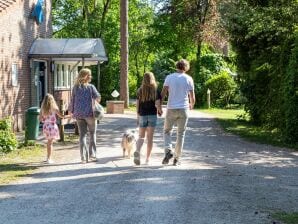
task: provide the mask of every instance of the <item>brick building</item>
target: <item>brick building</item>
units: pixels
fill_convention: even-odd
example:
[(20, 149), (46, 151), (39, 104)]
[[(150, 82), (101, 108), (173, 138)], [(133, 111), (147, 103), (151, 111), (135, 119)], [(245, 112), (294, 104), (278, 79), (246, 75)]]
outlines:
[[(51, 39), (52, 32), (51, 9), (51, 0), (0, 0), (0, 23), (1, 29), (0, 33), (1, 43), (0, 56), (1, 60), (0, 71), (0, 119), (9, 116), (13, 117), (14, 123), (14, 129), (19, 131), (24, 129), (25, 111), (32, 106), (40, 106), (43, 99), (46, 93), (50, 93), (54, 95), (57, 103), (64, 103), (66, 108), (70, 98), (72, 86), (79, 67), (94, 65), (98, 65), (98, 77), (100, 74), (99, 70), (100, 63), (107, 60), (104, 46), (101, 39)], [(39, 14), (41, 10), (43, 14)]]
[(43, 0), (43, 21), (39, 24), (36, 19), (31, 14), (35, 7), (38, 0), (0, 0), (0, 42), (1, 40), (0, 49), (0, 118), (8, 116), (12, 116), (14, 120), (14, 126), (15, 130), (22, 130), (24, 125), (24, 112), (31, 104), (30, 67), (30, 61), (28, 58), (28, 54), (32, 44), (36, 38), (46, 38), (52, 36), (51, 5), (51, 0)]

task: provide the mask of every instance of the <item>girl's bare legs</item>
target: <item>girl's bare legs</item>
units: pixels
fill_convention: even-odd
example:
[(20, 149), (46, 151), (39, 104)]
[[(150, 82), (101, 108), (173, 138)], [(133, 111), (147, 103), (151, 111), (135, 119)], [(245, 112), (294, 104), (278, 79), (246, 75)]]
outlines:
[(143, 145), (145, 136), (146, 128), (144, 128), (140, 127), (139, 130), (139, 135), (138, 139), (136, 143), (136, 151), (140, 152)]
[(147, 127), (147, 148), (146, 163), (150, 163), (149, 162), (151, 156), (151, 152), (153, 147), (153, 138), (155, 127)]
[(47, 146), (47, 161), (49, 164), (52, 160), (51, 159), (53, 147), (53, 139), (48, 139)]
[(140, 127), (139, 130), (139, 136), (137, 141), (136, 142), (136, 151), (134, 153), (134, 162), (136, 165), (140, 165), (140, 152), (143, 145), (145, 136), (146, 128)]

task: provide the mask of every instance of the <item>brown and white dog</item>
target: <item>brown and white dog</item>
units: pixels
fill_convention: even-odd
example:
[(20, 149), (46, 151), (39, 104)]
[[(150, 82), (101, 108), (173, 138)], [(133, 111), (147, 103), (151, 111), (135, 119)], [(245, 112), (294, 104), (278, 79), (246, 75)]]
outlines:
[(135, 148), (136, 142), (137, 137), (136, 136), (137, 131), (135, 130), (127, 130), (123, 135), (122, 137), (121, 146), (123, 150), (123, 157), (125, 157), (127, 151), (127, 155), (129, 159), (131, 156), (131, 152), (133, 152)]

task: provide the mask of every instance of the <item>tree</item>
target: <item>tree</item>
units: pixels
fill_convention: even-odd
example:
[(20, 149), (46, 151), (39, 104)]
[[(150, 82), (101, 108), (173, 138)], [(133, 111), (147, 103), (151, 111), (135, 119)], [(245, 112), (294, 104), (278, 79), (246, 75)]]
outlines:
[(251, 0), (225, 0), (221, 6), (221, 13), (224, 27), (228, 30), (231, 43), (237, 55), (237, 63), (239, 78), (238, 80), (241, 86), (242, 91), (247, 100), (245, 107), (251, 118), (254, 123), (273, 129), (280, 131), (284, 129), (286, 111), (284, 106), (284, 95), (288, 90), (285, 89), (284, 84), (289, 82), (289, 76), (286, 75), (294, 40), (293, 36), (295, 28), (298, 24), (298, 18), (297, 14), (298, 4), (296, 0), (269, 0), (265, 1)]
[[(180, 52), (177, 53), (180, 55), (186, 55), (190, 52), (186, 52), (182, 49), (188, 49), (187, 45), (195, 46), (196, 50), (195, 52), (197, 64), (197, 68), (196, 72), (198, 73), (199, 69), (199, 65), (201, 54), (201, 50), (203, 41), (208, 41), (215, 44), (218, 39), (224, 40), (221, 37), (220, 32), (216, 32), (218, 23), (217, 2), (216, 0), (167, 0), (163, 2), (163, 6), (160, 11), (160, 16), (165, 16), (164, 21), (168, 22), (170, 27), (172, 27), (171, 31), (176, 35), (175, 42), (180, 45)], [(215, 36), (219, 37), (215, 40), (213, 37)], [(218, 41), (216, 45), (220, 45)]]
[(124, 104), (125, 108), (127, 108), (129, 103), (129, 99), (128, 78), (128, 0), (120, 0), (120, 42), (121, 46), (120, 51), (120, 58), (121, 56), (120, 63), (120, 100), (124, 100)]
[(292, 50), (290, 58), (289, 63), (283, 84), (283, 92), (282, 90), (283, 98), (283, 108), (285, 112), (285, 122), (283, 126), (283, 130), (286, 141), (298, 144), (298, 86), (298, 31), (295, 31), (294, 36), (295, 36), (294, 47)]

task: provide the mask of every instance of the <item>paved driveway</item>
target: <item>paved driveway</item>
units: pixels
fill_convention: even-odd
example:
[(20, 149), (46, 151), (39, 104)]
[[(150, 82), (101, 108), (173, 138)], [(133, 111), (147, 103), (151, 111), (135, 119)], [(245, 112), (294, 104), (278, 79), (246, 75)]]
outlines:
[[(111, 223), (172, 224), (176, 223), (213, 224), (260, 224), (273, 223), (270, 213), (278, 211), (298, 212), (298, 153), (285, 149), (252, 143), (243, 140), (236, 136), (223, 132), (212, 118), (198, 112), (192, 112), (186, 137), (182, 163), (179, 167), (161, 165), (163, 154), (162, 127), (163, 119), (159, 119), (159, 124), (156, 130), (152, 164), (150, 166), (142, 165), (138, 167), (134, 166), (132, 159), (123, 159), (120, 143), (122, 133), (129, 128), (135, 128), (136, 122), (134, 114), (130, 113), (123, 115), (107, 115), (99, 127), (98, 136), (98, 153), (99, 159), (96, 163), (80, 164), (79, 151), (77, 145), (70, 145), (62, 147), (56, 145), (54, 154), (56, 162), (54, 165), (46, 166), (41, 165), (37, 172), (14, 183), (0, 188), (0, 223), (10, 224), (14, 223)], [(144, 159), (145, 147), (142, 154)]]

